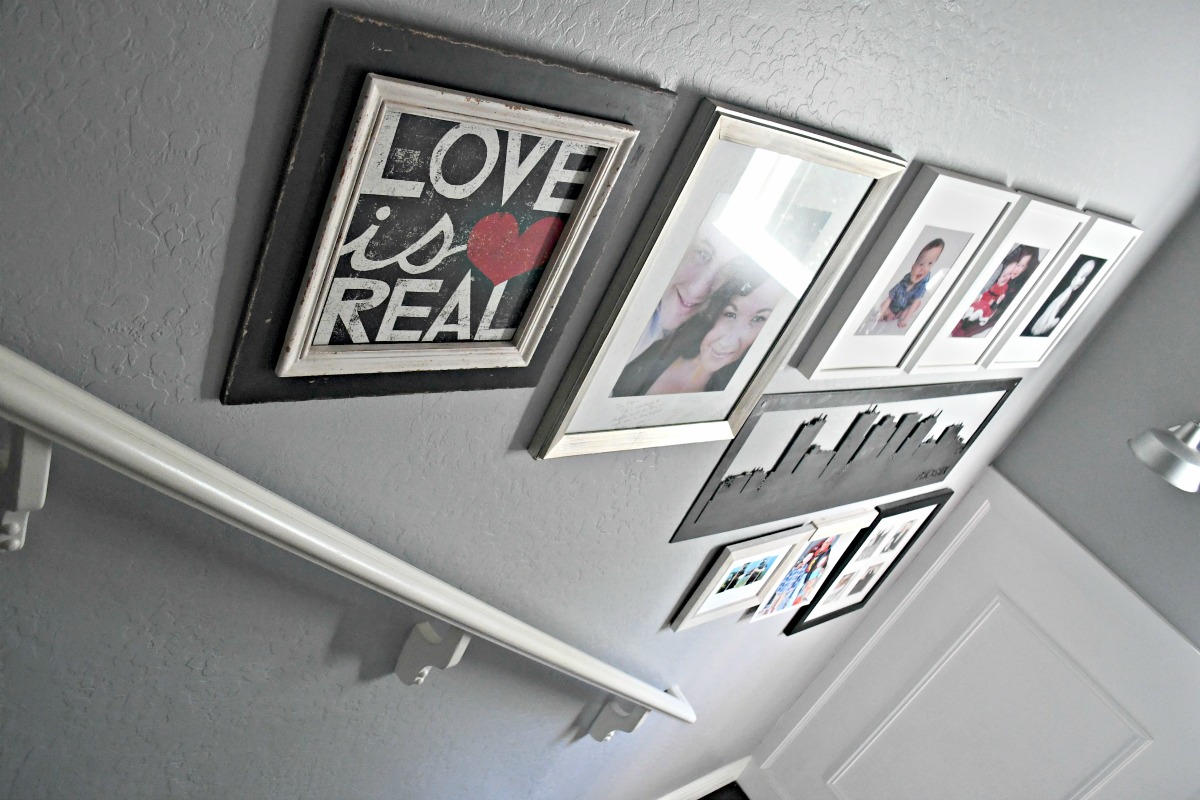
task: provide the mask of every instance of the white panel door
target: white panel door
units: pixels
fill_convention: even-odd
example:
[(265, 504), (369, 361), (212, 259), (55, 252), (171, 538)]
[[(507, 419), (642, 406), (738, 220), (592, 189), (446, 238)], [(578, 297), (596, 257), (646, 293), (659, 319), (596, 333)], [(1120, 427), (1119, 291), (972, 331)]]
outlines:
[[(745, 773), (740, 781), (754, 800), (938, 800), (995, 800), (1139, 798), (1200, 798), (1200, 652), (1000, 475), (989, 469), (893, 587), (881, 594), (843, 650), (765, 739), (754, 760), (763, 768)], [(1129, 531), (1129, 546), (1138, 547), (1139, 531)]]

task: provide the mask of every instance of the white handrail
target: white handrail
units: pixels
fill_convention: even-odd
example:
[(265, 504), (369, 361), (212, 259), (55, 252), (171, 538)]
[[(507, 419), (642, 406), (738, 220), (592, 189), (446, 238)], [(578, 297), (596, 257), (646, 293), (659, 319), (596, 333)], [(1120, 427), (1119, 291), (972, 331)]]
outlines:
[(341, 529), (165, 435), (7, 349), (0, 347), (0, 416), (47, 439), (71, 449), (193, 507), (450, 624), (636, 704), (687, 722), (695, 722), (696, 714), (684, 698), (656, 688), (505, 613)]

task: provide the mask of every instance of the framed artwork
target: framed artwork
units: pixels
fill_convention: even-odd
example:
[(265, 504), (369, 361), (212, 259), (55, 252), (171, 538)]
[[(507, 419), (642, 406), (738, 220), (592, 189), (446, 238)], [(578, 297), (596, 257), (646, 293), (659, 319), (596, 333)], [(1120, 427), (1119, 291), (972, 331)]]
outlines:
[(832, 293), (838, 278), (903, 171), (905, 163), (891, 154), (708, 100), (693, 123), (616, 282), (543, 419), (530, 448), (535, 457), (544, 458), (731, 438), (746, 419), (769, 381), (795, 345), (806, 322)]
[(1013, 325), (1009, 326), (984, 355), (984, 363), (1004, 368), (1036, 367), (1043, 363), (1053, 348), (1100, 290), (1141, 235), (1140, 230), (1126, 223), (1093, 214), (1090, 223), (1073, 245), (1065, 250), (1036, 295)]
[(814, 521), (815, 528), (808, 541), (793, 549), (763, 595), (763, 599), (752, 616), (752, 622), (786, 613), (793, 613), (799, 608), (812, 602), (828, 577), (832, 575), (858, 533), (873, 522), (877, 514), (874, 508), (831, 519)]
[(954, 493), (946, 489), (934, 493), (878, 507), (878, 517), (870, 527), (860, 533), (841, 562), (811, 603), (801, 608), (785, 628), (784, 633), (790, 635), (859, 609), (867, 603), (928, 527)]
[(1088, 216), (1074, 208), (1023, 194), (1004, 229), (967, 269), (952, 299), (945, 303), (937, 318), (906, 358), (903, 365), (910, 372), (981, 369), (977, 363), (1008, 322), (1018, 316), (1025, 301), (1039, 291), (1040, 285), (1057, 257), (1082, 231), (1089, 221)]
[(759, 605), (773, 577), (790, 559), (795, 550), (808, 542), (816, 528), (811, 523), (745, 542), (728, 545), (720, 552), (699, 582), (693, 589), (686, 604), (675, 615), (671, 624), (672, 629), (678, 631)]
[(769, 395), (764, 397), (716, 466), (674, 534), (672, 541), (686, 540), (794, 518), (939, 483), (946, 478), (1019, 383), (1013, 379), (903, 387)]
[(358, 112), (300, 295), (297, 300), (276, 369), (280, 377), (367, 372), (526, 367), (543, 336), (552, 311), (638, 134), (627, 126), (369, 74), (366, 79)]
[(676, 98), (670, 93), (338, 11), (330, 11), (223, 386), (222, 401), (232, 403), (535, 386), (581, 290), (580, 280), (614, 272), (621, 248), (636, 227), (606, 208), (645, 208), (649, 188), (635, 201), (636, 176), (670, 116)]
[(896, 374), (900, 373), (906, 358), (978, 251), (987, 247), (1017, 204), (1020, 195), (1004, 187), (925, 165), (920, 172), (838, 305), (798, 362), (797, 369), (808, 378), (828, 378)]

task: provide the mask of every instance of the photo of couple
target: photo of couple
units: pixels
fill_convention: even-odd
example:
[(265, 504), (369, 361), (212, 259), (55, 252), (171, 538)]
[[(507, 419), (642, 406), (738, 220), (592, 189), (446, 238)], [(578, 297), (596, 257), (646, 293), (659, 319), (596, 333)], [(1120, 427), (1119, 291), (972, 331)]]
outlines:
[(970, 239), (971, 233), (926, 226), (918, 237), (917, 242), (902, 263), (903, 265), (888, 284), (888, 289), (874, 304), (858, 327), (856, 336), (903, 335), (913, 329), (923, 308), (928, 310), (928, 299), (942, 282)]
[(625, 397), (722, 391), (726, 387), (773, 312), (787, 296), (784, 287), (717, 228), (716, 221), (729, 196), (719, 195), (679, 262), (663, 294), (611, 391), (611, 397)]

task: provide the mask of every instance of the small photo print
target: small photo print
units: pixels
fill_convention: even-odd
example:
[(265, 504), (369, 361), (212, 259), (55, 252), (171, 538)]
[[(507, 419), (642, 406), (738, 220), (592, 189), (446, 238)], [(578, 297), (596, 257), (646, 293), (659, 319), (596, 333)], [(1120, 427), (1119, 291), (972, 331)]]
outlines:
[(718, 229), (716, 223), (731, 196), (719, 194), (685, 252), (610, 394), (614, 397), (723, 391), (776, 307), (788, 297), (784, 287)]
[(779, 555), (772, 555), (756, 560), (747, 562), (729, 570), (718, 585), (715, 595), (719, 595), (728, 591), (754, 585), (758, 583), (770, 574), (771, 568), (778, 559)]
[(881, 551), (881, 555), (885, 555), (893, 553), (904, 544), (915, 530), (918, 523), (910, 520), (894, 529), (885, 537), (887, 541), (884, 545)]
[(882, 525), (874, 531), (864, 543), (853, 561), (858, 562), (869, 561), (875, 554), (884, 540), (886, 534), (886, 530)]
[(826, 601), (830, 602), (838, 600), (846, 593), (850, 586), (851, 582), (855, 580), (856, 572), (847, 572), (838, 578), (838, 579), (831, 587), (825, 599)]
[(916, 328), (920, 316), (930, 309), (927, 300), (944, 280), (970, 240), (972, 233), (926, 225), (888, 284), (888, 288), (876, 300), (856, 331), (858, 336), (903, 335)]
[(761, 618), (786, 609), (803, 605), (811, 601), (820, 587), (825, 576), (835, 565), (830, 563), (833, 546), (841, 536), (840, 534), (813, 540), (808, 544), (792, 565), (771, 596), (763, 603), (755, 614), (755, 618)]
[(852, 597), (864, 593), (869, 589), (878, 573), (882, 569), (883, 565), (875, 565), (868, 568), (861, 573), (858, 579), (850, 590), (847, 596)]
[(951, 333), (952, 337), (968, 338), (987, 337), (1006, 312), (1014, 303), (1039, 268), (1047, 249), (1027, 244), (1017, 244), (1006, 253), (985, 284), (985, 288), (973, 300)]
[(1083, 254), (1079, 257), (1054, 289), (1021, 335), (1033, 337), (1049, 337), (1098, 275), (1108, 259)]

